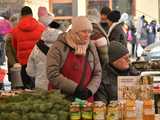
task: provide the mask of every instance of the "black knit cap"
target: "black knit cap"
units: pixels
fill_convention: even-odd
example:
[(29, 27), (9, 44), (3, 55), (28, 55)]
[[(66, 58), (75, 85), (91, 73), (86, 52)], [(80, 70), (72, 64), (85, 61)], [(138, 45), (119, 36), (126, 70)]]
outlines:
[(32, 15), (33, 15), (32, 10), (29, 6), (24, 6), (21, 10), (21, 16)]
[(112, 63), (120, 58), (125, 55), (129, 53), (128, 49), (122, 44), (121, 43), (116, 41), (114, 41), (110, 42), (110, 43), (108, 51), (109, 58), (109, 62)]
[(110, 12), (107, 16), (108, 19), (113, 22), (118, 22), (121, 16), (120, 11), (116, 10), (114, 10)]

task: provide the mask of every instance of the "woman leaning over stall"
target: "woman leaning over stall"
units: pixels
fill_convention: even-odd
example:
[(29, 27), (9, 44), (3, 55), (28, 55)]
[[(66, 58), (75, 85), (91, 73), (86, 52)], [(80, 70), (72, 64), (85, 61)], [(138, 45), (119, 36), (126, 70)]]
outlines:
[(65, 94), (68, 99), (72, 100), (77, 97), (84, 100), (89, 99), (87, 100), (93, 101), (93, 97), (92, 97), (97, 90), (100, 84), (101, 80), (101, 67), (98, 55), (95, 47), (90, 41), (90, 34), (92, 30), (92, 26), (89, 20), (84, 16), (79, 16), (77, 17), (73, 17), (72, 22), (72, 26), (71, 30), (60, 35), (57, 41), (54, 42), (48, 53), (47, 62), (47, 73), (49, 81), (53, 84), (55, 88), (59, 89)]

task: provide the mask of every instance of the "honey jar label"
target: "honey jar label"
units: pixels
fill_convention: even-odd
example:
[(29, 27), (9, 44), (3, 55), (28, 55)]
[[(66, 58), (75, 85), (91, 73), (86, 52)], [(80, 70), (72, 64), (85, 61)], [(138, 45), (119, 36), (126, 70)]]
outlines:
[(82, 112), (82, 119), (88, 119), (92, 120), (92, 111), (90, 112)]
[(80, 120), (81, 119), (81, 115), (80, 112), (73, 112), (71, 113), (70, 114), (70, 120)]

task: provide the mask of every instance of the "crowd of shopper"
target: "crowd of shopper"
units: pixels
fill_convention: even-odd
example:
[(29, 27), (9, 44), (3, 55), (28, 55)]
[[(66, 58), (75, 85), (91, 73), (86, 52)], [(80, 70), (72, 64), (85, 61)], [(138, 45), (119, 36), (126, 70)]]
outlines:
[[(127, 24), (125, 20), (129, 17), (125, 13), (122, 17), (120, 11), (112, 10), (108, 7), (103, 7), (99, 12), (96, 8), (88, 9), (86, 16), (73, 16), (71, 22), (71, 26), (65, 32), (62, 23), (59, 23), (54, 20), (54, 14), (49, 13), (46, 7), (40, 6), (38, 9), (38, 21), (33, 16), (31, 7), (24, 6), (19, 14), (11, 16), (7, 22), (9, 27), (7, 29), (5, 33), (1, 34), (2, 26), (0, 29), (0, 36), (3, 40), (0, 40), (0, 46), (2, 42), (5, 42), (5, 52), (0, 50), (0, 54), (3, 52), (8, 58), (8, 69), (20, 67), (21, 69), (21, 74), (23, 85), (22, 89), (34, 89), (38, 88), (46, 90), (60, 89), (61, 92), (66, 95), (66, 99), (73, 100), (78, 98), (91, 101), (96, 100), (100, 100), (108, 103), (112, 100), (117, 100), (117, 80), (118, 76), (122, 76), (139, 75), (139, 72), (134, 69), (130, 65), (129, 48), (128, 50), (127, 44), (129, 43), (133, 45), (132, 49), (132, 53), (134, 53), (134, 48), (137, 43), (137, 39), (140, 39), (144, 20), (144, 16), (141, 17), (138, 30), (137, 31), (133, 24)], [(148, 35), (148, 44), (154, 42), (155, 36), (155, 21), (152, 21), (146, 28)]]

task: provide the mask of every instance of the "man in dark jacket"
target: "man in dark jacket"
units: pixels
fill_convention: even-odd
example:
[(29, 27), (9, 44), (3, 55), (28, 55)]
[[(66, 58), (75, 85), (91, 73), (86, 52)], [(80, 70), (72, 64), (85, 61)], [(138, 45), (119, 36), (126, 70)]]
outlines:
[(120, 12), (116, 10), (114, 10), (110, 12), (107, 16), (107, 22), (109, 26), (108, 37), (109, 41), (111, 41), (118, 40), (116, 41), (120, 42), (127, 47), (127, 36), (122, 28), (122, 24), (123, 25), (120, 21), (119, 23), (119, 20), (121, 16)]
[(117, 95), (118, 92), (117, 87), (117, 77), (120, 76), (127, 76), (132, 75), (130, 76), (138, 75), (138, 72), (129, 66), (129, 53), (128, 49), (119, 42), (115, 41), (112, 41), (110, 44), (108, 53), (109, 57), (109, 64), (108, 62), (105, 66), (105, 70), (102, 73), (102, 81), (97, 93), (95, 95), (95, 100), (100, 100), (106, 102), (104, 103), (108, 103), (112, 100), (117, 100), (118, 96)]

